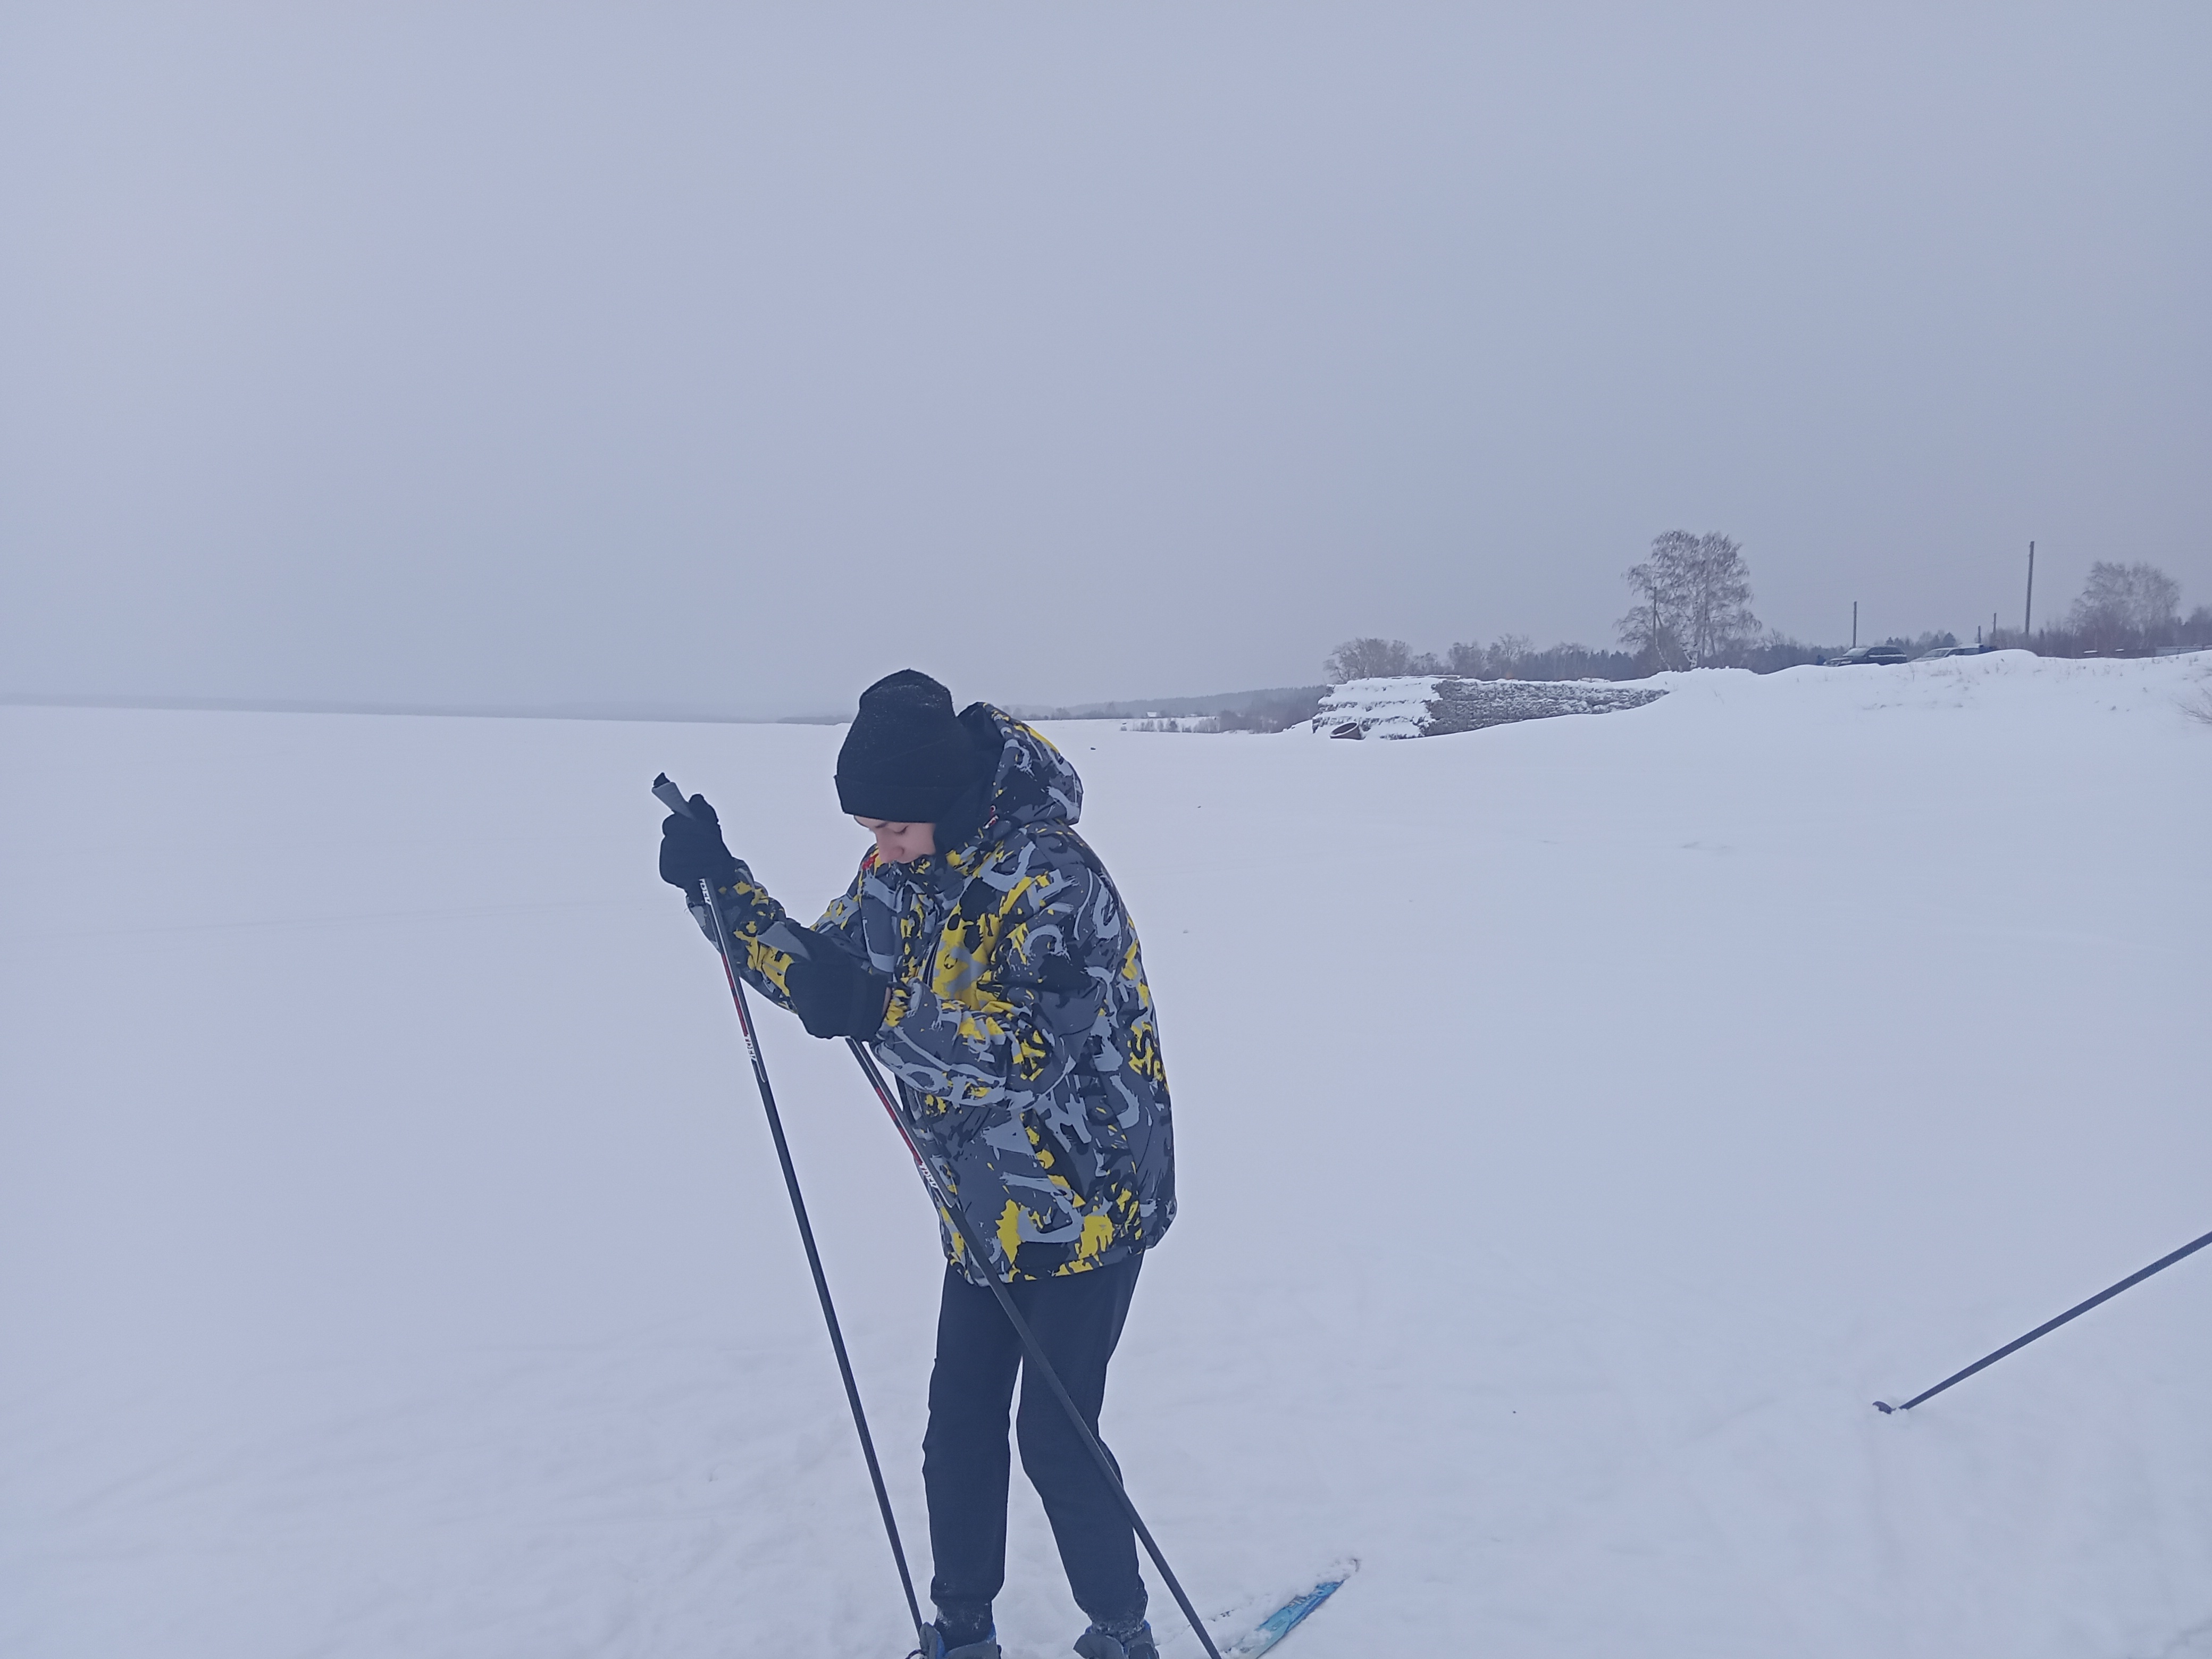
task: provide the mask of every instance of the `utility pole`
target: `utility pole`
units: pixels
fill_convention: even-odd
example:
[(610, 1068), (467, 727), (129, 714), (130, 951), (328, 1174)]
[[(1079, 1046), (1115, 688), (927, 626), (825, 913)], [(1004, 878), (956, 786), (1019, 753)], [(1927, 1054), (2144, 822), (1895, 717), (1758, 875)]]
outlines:
[(1857, 643), (1858, 619), (1858, 602), (1854, 601), (1852, 605), (1851, 647), (1856, 649)]
[(2027, 588), (2023, 631), (2023, 644), (2027, 646), (2032, 629), (2033, 587), (2035, 544), (2032, 539), (2028, 548)]

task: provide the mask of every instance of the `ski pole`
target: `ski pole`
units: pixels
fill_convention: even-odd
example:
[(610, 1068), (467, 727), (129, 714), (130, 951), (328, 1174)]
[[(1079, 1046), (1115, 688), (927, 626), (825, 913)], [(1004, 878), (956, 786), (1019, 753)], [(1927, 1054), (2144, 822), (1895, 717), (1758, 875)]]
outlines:
[[(737, 970), (732, 937), (711, 879), (701, 878), (699, 893), (713, 920), (732, 999), (836, 1361), (918, 1642), (922, 1641), (923, 1621), (883, 1476), (757, 1040), (742, 981)], [(684, 793), (664, 773), (656, 778), (652, 793), (665, 804), (686, 817), (694, 816)]]
[[(1100, 1471), (1209, 1659), (1221, 1659), (1215, 1644), (1127, 1493), (1117, 1468), (1080, 1412), (1029, 1326), (1018, 1310), (1006, 1285), (992, 1272), (986, 1282), (1021, 1343), (1027, 1364), (1043, 1377), (1076, 1433)], [(989, 1265), (963, 1209), (951, 1196), (915, 1140), (871, 1052), (858, 1038), (848, 1037), (848, 1044), (907, 1146), (934, 1201), (951, 1220), (971, 1261)]]
[(1884, 1414), (1909, 1410), (2134, 1285), (2212, 1243), (2212, 1233), (2208, 1233), (2149, 1265), (1974, 1363), (1898, 1407), (1877, 1400), (1875, 1407)]

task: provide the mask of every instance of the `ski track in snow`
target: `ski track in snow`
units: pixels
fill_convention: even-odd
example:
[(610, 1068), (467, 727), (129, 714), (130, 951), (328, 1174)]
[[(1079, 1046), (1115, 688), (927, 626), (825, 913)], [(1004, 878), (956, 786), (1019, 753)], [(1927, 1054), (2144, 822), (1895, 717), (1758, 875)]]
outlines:
[[(1183, 1216), (1146, 1273), (1105, 1418), (1133, 1492), (1204, 1613), (1249, 1622), (1334, 1560), (1361, 1568), (1285, 1650), (1307, 1658), (1461, 1650), (1494, 1659), (2176, 1659), (2212, 1652), (2212, 1261), (2194, 1257), (1903, 1418), (1869, 1407), (1918, 1389), (2212, 1225), (2203, 1019), (2212, 963), (2212, 732), (2181, 712), (2212, 680), (2206, 659), (2060, 664), (2003, 653), (1905, 667), (1670, 676), (1649, 708), (1398, 744), (1119, 732), (1109, 721), (1048, 726), (1085, 775), (1090, 835), (1132, 901), (1158, 997), (1177, 1109)], [(0, 708), (0, 1651), (19, 1659), (904, 1654), (911, 1640), (717, 968), (653, 866), (658, 769), (715, 799), (738, 850), (804, 919), (845, 883), (861, 847), (830, 792), (836, 729), (46, 708)], [(917, 1455), (939, 1268), (927, 1203), (847, 1058), (770, 1010), (763, 1037), (918, 1577), (928, 1571)], [(1079, 1628), (1040, 1510), (1018, 1473), (1002, 1634), (1012, 1659), (1062, 1654)], [(1155, 1583), (1168, 1659), (1199, 1652)]]

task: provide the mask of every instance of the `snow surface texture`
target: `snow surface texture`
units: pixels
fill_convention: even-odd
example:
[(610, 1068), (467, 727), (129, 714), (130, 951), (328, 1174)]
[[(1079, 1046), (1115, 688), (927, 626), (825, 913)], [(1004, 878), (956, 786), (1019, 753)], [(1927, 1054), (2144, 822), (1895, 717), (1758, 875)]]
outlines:
[[(1329, 690), (1308, 729), (1321, 736), (1395, 738), (1456, 734), (1501, 725), (1575, 714), (1603, 713), (1642, 707), (1666, 695), (1666, 684), (1626, 686), (1602, 681), (1486, 681), (1450, 676), (1372, 678), (1349, 682)], [(1668, 683), (1681, 677), (1669, 675), (1659, 678)]]
[[(1346, 1556), (1359, 1572), (1282, 1650), (1309, 1659), (1468, 1653), (1486, 1659), (2140, 1659), (2212, 1651), (2212, 1255), (2196, 1256), (1904, 1418), (1869, 1407), (1919, 1389), (2212, 1225), (2204, 1009), (2212, 954), (2212, 730), (2182, 712), (2211, 684), (2204, 659), (2083, 665), (2002, 654), (1899, 668), (1688, 675), (1650, 708), (1413, 744), (1158, 740), (1099, 724), (1055, 726), (1091, 786), (1086, 822), (1142, 927), (1178, 1109), (1183, 1217), (1145, 1274), (1105, 1418), (1140, 1504), (1204, 1609), (1261, 1611)], [(13, 1659), (903, 1655), (911, 1641), (717, 966), (653, 867), (656, 769), (711, 795), (762, 875), (800, 907), (839, 889), (862, 847), (834, 811), (830, 728), (6, 709), (0, 914), (0, 1651)], [(763, 1034), (908, 1540), (927, 1573), (918, 1446), (939, 1267), (927, 1203), (847, 1055), (768, 1010)], [(1015, 1659), (1064, 1655), (1079, 1627), (1036, 1504), (1018, 1476), (1002, 1634)]]

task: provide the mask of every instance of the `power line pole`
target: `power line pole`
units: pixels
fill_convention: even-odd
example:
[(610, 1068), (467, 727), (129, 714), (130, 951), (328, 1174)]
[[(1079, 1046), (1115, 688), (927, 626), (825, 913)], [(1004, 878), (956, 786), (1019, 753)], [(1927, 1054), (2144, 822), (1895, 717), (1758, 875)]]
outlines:
[(1858, 621), (1858, 602), (1854, 601), (1852, 605), (1851, 647), (1856, 649), (1857, 643)]
[(2028, 550), (2026, 605), (2024, 613), (2023, 645), (2027, 644), (2032, 628), (2033, 589), (2035, 543), (2031, 539)]

